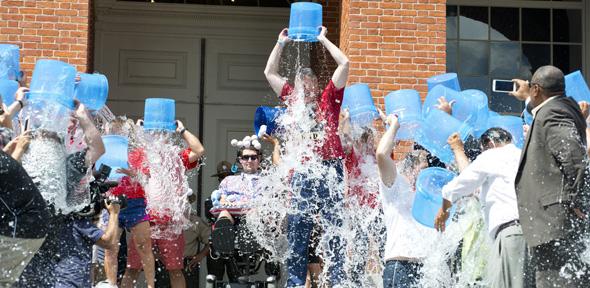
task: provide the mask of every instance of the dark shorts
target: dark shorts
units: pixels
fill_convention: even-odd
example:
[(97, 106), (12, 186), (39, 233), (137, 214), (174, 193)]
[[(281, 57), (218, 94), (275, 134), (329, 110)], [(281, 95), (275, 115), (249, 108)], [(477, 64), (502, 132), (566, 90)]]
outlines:
[(120, 211), (119, 218), (119, 226), (124, 229), (128, 230), (136, 225), (149, 219), (146, 213), (146, 206), (144, 198), (135, 198), (133, 199), (128, 199), (126, 208)]

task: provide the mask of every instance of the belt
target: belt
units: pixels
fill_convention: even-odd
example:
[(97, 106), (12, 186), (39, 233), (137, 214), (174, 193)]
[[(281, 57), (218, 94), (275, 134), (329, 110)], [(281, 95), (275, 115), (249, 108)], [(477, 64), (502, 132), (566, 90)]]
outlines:
[(519, 223), (521, 222), (517, 219), (502, 224), (498, 227), (495, 234), (494, 239), (496, 239), (501, 231), (507, 228), (513, 226), (521, 224)]

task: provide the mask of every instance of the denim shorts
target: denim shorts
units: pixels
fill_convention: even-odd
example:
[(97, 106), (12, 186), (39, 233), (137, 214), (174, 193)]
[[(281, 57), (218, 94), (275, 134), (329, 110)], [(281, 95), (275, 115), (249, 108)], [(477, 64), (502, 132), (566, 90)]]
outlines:
[(120, 211), (119, 216), (119, 226), (124, 229), (128, 230), (140, 223), (150, 219), (146, 213), (146, 206), (144, 198), (135, 198), (133, 199), (128, 199), (126, 208)]

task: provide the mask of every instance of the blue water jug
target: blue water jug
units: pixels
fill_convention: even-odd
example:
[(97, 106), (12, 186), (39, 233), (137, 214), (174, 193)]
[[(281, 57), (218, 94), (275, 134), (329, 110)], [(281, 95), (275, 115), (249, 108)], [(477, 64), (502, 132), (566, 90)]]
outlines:
[[(412, 208), (412, 214), (416, 221), (421, 224), (434, 229), (434, 220), (439, 210), (442, 206), (443, 199), (441, 191), (444, 186), (457, 176), (456, 174), (448, 170), (437, 167), (430, 167), (421, 171), (416, 181), (416, 192)], [(450, 216), (446, 223), (448, 225), (451, 218), (452, 218), (455, 209), (453, 208), (450, 213)]]
[(73, 66), (61, 61), (53, 60), (37, 60), (30, 85), (29, 100), (34, 101), (52, 101), (60, 104), (69, 109), (74, 109), (74, 98), (75, 80), (77, 72)]
[(445, 73), (447, 74), (436, 75), (431, 77), (427, 79), (428, 91), (429, 91), (438, 85), (442, 85), (456, 91), (461, 91), (461, 90), (457, 74), (455, 73)]
[(488, 112), (488, 119), (492, 117), (499, 116), (500, 116), (502, 115), (494, 111), (490, 110)]
[(423, 104), (422, 109), (422, 113), (423, 117), (427, 116), (431, 110), (439, 110), (435, 107), (438, 105), (438, 99), (443, 96), (448, 102), (455, 100), (455, 101), (460, 100), (459, 92), (442, 85), (438, 85), (429, 90)]
[(101, 164), (109, 165), (112, 169), (109, 175), (109, 180), (118, 180), (124, 176), (124, 174), (118, 173), (115, 171), (120, 168), (127, 169), (129, 168), (128, 163), (128, 139), (125, 137), (117, 135), (107, 135), (102, 137), (105, 148), (105, 152), (97, 161), (95, 166), (97, 170)]
[(95, 74), (80, 73), (80, 82), (76, 85), (75, 90), (75, 97), (82, 103), (90, 110), (99, 110), (103, 107), (106, 102), (108, 95), (108, 81), (105, 75), (94, 73)]
[(461, 121), (465, 121), (474, 128), (474, 135), (479, 138), (483, 132), (485, 132), (487, 122), (489, 113), (488, 102), (488, 97), (483, 91), (474, 89), (470, 89), (461, 91), (459, 95), (461, 99), (456, 102), (453, 106), (453, 116)]
[(373, 120), (379, 117), (379, 114), (374, 104), (368, 84), (358, 83), (345, 88), (343, 101), (342, 104), (341, 109), (348, 109), (350, 113), (350, 120), (353, 125), (361, 126), (371, 126)]
[(465, 141), (473, 129), (471, 126), (451, 116), (444, 112), (437, 109), (432, 109), (424, 119), (424, 123), (416, 135), (416, 142), (425, 148), (432, 154), (437, 157), (443, 162), (450, 165), (454, 159), (454, 155), (447, 142), (449, 136), (456, 132), (458, 132), (462, 140)]
[(144, 115), (144, 129), (149, 130), (161, 130), (174, 131), (176, 130), (175, 115), (175, 100), (171, 99), (163, 98), (149, 98), (145, 100)]
[(0, 79), (15, 80), (20, 80), (21, 76), (20, 66), (19, 62), (20, 58), (19, 46), (10, 44), (0, 44)]
[(565, 76), (565, 83), (566, 95), (576, 100), (576, 102), (585, 101), (590, 103), (590, 90), (583, 76), (579, 70), (571, 73)]
[(502, 116), (496, 116), (488, 118), (488, 129), (495, 127), (504, 129), (511, 133), (513, 139), (513, 143), (519, 148), (523, 148), (524, 141), (523, 124), (523, 119), (519, 117), (515, 116), (510, 116), (504, 115)]
[(395, 114), (398, 116), (400, 127), (396, 135), (396, 139), (401, 140), (410, 140), (414, 139), (416, 131), (421, 128), (422, 122), (421, 101), (419, 93), (415, 90), (409, 89), (404, 89), (392, 92), (384, 98), (386, 115)]
[(271, 135), (277, 130), (278, 126), (277, 120), (280, 115), (286, 111), (286, 108), (282, 107), (275, 107), (261, 106), (256, 109), (255, 113), (254, 122), (254, 129), (257, 136), (262, 125), (266, 125), (267, 129), (266, 130), (266, 134)]
[(292, 4), (291, 5), (289, 28), (289, 38), (290, 38), (296, 41), (316, 42), (322, 25), (322, 8), (321, 4), (306, 2), (297, 2)]
[(19, 87), (19, 85), (17, 81), (4, 79), (0, 79), (0, 96), (2, 99), (2, 101), (7, 107), (11, 105), (15, 100), (15, 94)]

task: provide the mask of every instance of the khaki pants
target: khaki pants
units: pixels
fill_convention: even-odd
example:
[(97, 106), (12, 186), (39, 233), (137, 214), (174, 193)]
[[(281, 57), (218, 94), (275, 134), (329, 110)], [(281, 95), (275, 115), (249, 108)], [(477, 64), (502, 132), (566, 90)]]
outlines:
[(16, 282), (26, 266), (43, 243), (44, 238), (38, 239), (29, 239), (8, 237), (0, 235), (0, 287), (10, 287)]
[(518, 224), (503, 229), (498, 235), (494, 242), (494, 248), (490, 254), (490, 260), (488, 263), (488, 278), (491, 284), (490, 287), (495, 288), (516, 288), (531, 287), (532, 281), (532, 276), (526, 267), (529, 267), (529, 260), (527, 246), (523, 234), (521, 226)]

